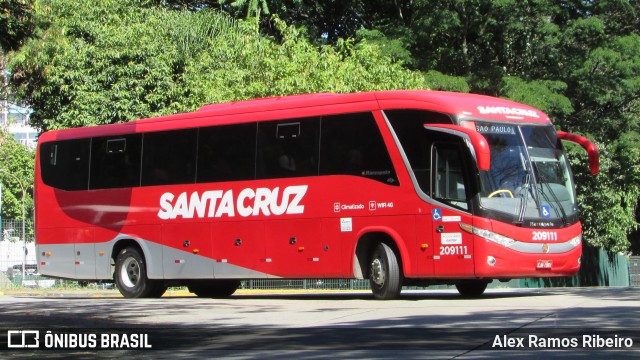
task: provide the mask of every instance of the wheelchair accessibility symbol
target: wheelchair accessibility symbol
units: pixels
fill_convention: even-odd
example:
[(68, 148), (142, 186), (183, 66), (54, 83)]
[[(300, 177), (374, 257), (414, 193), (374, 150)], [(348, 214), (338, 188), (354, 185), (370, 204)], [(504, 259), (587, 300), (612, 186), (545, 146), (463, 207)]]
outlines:
[(550, 210), (551, 210), (549, 205), (543, 205), (541, 206), (542, 212), (542, 217), (545, 218), (549, 218), (551, 217), (551, 213)]
[(434, 221), (437, 221), (442, 220), (442, 209), (438, 208), (436, 208), (432, 210), (432, 217)]

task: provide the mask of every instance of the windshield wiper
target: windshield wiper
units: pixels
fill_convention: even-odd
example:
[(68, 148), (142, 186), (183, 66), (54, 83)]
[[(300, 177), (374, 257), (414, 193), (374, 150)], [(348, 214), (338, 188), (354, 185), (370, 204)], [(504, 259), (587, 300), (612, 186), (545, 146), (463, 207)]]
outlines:
[(525, 169), (525, 180), (523, 188), (520, 192), (523, 199), (521, 203), (521, 206), (518, 217), (517, 224), (523, 224), (524, 218), (526, 212), (527, 204), (529, 196), (529, 192), (531, 183), (531, 174), (529, 170)]
[[(553, 208), (556, 212), (561, 214), (561, 218), (564, 226), (567, 226), (568, 222), (567, 216), (565, 211), (561, 203), (550, 186), (548, 181), (546, 175), (538, 170), (537, 166), (534, 162), (532, 165), (535, 166), (536, 173), (537, 173), (541, 183), (545, 185), (548, 191), (553, 199), (553, 203), (549, 198), (547, 194), (540, 188), (540, 193), (544, 198)], [(553, 205), (556, 203), (557, 207)]]
[[(521, 194), (524, 198), (521, 203), (521, 206), (518, 217), (517, 224), (523, 224), (526, 213), (527, 206), (530, 192), (533, 199), (536, 204), (537, 208), (539, 208), (538, 202), (536, 201), (537, 197), (531, 190), (532, 176), (533, 168), (532, 170), (531, 165), (527, 166), (528, 161), (529, 157), (527, 152), (526, 154), (526, 147), (524, 147), (526, 155), (520, 152), (520, 154), (522, 169), (525, 173), (525, 177), (523, 189), (521, 190)], [(521, 138), (524, 145), (524, 139), (520, 131)]]

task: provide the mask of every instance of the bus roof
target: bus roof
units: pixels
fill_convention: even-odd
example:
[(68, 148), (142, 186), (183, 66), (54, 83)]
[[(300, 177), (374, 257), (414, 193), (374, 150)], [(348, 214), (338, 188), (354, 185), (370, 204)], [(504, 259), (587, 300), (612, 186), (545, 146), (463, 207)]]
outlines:
[(330, 93), (320, 93), (271, 97), (225, 103), (206, 105), (196, 111), (201, 112), (205, 111), (217, 115), (244, 112), (254, 112), (268, 110), (281, 110), (293, 108), (354, 103), (367, 101), (378, 102), (379, 109), (406, 108), (425, 108), (465, 117), (478, 118), (491, 118), (495, 120), (537, 122), (549, 122), (548, 117), (539, 110), (529, 106), (508, 100), (482, 95), (463, 93), (423, 90), (396, 90), (392, 91), (365, 92), (344, 94)]
[[(325, 111), (333, 113), (348, 111), (352, 112), (382, 109), (423, 109), (450, 114), (463, 118), (526, 123), (550, 123), (549, 118), (539, 110), (529, 106), (500, 98), (474, 94), (424, 90), (396, 90), (392, 91), (363, 92), (345, 94), (329, 93), (320, 93), (271, 97), (207, 105), (193, 112), (137, 120), (125, 123), (46, 132), (40, 136), (39, 141), (61, 140), (81, 137), (104, 136), (141, 131), (158, 131), (180, 127), (201, 126), (207, 118), (209, 126), (212, 116), (221, 119), (214, 124), (234, 123), (234, 120), (224, 120), (220, 117), (227, 116), (284, 111), (291, 112), (291, 117), (317, 116)], [(190, 120), (189, 126), (183, 124), (179, 126), (173, 121), (183, 121)], [(334, 110), (326, 109), (333, 106)]]

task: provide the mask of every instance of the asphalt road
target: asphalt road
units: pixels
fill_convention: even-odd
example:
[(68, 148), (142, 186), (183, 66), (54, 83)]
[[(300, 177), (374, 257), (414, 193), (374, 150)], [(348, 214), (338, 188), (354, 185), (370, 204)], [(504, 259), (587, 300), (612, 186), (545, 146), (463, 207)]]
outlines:
[[(564, 289), (490, 289), (480, 299), (463, 299), (453, 290), (403, 292), (400, 300), (377, 301), (367, 292), (272, 294), (242, 293), (227, 299), (202, 299), (178, 293), (158, 299), (124, 299), (111, 292), (78, 292), (6, 293), (0, 297), (0, 358), (66, 357), (109, 358), (131, 355), (144, 358), (220, 356), (238, 358), (259, 358), (302, 357), (311, 359), (332, 357), (343, 358), (526, 358), (530, 357), (563, 358), (583, 356), (595, 357), (636, 358), (640, 357), (640, 288), (568, 288)], [(18, 338), (7, 338), (8, 331), (31, 331), (38, 331), (40, 348), (51, 345), (58, 350), (19, 349), (6, 347), (19, 343)], [(34, 342), (29, 332), (26, 342)], [(113, 349), (101, 350), (103, 344)], [(122, 346), (128, 350), (112, 350)], [(103, 335), (109, 341), (101, 343)]]

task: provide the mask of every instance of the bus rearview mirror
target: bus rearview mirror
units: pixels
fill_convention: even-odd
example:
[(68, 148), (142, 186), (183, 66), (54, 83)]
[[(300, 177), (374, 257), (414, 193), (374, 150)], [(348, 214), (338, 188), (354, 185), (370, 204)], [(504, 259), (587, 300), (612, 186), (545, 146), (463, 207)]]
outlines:
[(590, 170), (592, 175), (596, 175), (599, 171), (599, 155), (598, 150), (595, 144), (585, 137), (578, 135), (561, 131), (557, 131), (557, 135), (559, 139), (572, 142), (577, 144), (581, 146), (586, 150), (588, 155), (589, 163)]

